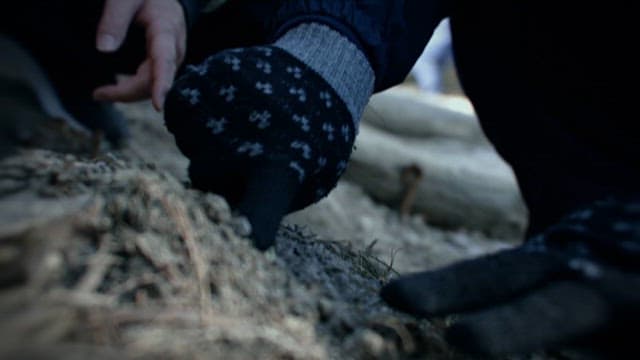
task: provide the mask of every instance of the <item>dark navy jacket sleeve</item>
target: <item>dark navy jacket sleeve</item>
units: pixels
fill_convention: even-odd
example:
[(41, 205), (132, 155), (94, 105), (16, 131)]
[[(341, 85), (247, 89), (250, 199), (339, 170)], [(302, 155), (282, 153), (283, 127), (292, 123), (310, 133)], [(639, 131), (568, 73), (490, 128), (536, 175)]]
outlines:
[(345, 1), (323, 0), (291, 0), (289, 1), (261, 1), (259, 7), (275, 6), (277, 10), (267, 23), (267, 27), (276, 37), (299, 23), (313, 21), (326, 24), (348, 37), (364, 51), (376, 75), (375, 91), (381, 91), (403, 81), (422, 52), (435, 28), (442, 19), (447, 16), (446, 2), (439, 0), (357, 0)]
[[(447, 16), (446, 0), (350, 0), (346, 1), (328, 0), (229, 0), (220, 9), (211, 14), (204, 14), (192, 34), (192, 46), (192, 54), (195, 60), (202, 57), (205, 53), (230, 47), (247, 46), (271, 42), (291, 28), (301, 23), (315, 22), (327, 25), (340, 32), (358, 46), (366, 55), (376, 75), (375, 91), (380, 91), (404, 81), (411, 68), (424, 49), (434, 29), (443, 18)], [(196, 49), (204, 43), (210, 49)], [(196, 0), (181, 0), (186, 4)]]

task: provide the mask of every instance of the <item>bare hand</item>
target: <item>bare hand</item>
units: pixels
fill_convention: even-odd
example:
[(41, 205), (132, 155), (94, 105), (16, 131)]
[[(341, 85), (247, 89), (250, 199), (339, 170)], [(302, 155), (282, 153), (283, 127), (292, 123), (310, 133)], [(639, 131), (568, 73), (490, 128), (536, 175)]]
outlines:
[(177, 69), (183, 60), (186, 48), (186, 24), (184, 11), (177, 0), (106, 0), (101, 20), (98, 26), (96, 45), (101, 52), (114, 52), (121, 46), (125, 39), (129, 27), (134, 20), (145, 28), (147, 44), (147, 57), (138, 68), (135, 75), (119, 80), (116, 84), (103, 86), (96, 89), (93, 95), (96, 100), (109, 101), (136, 101), (151, 97), (154, 106), (159, 112), (162, 108), (165, 96), (170, 88)]

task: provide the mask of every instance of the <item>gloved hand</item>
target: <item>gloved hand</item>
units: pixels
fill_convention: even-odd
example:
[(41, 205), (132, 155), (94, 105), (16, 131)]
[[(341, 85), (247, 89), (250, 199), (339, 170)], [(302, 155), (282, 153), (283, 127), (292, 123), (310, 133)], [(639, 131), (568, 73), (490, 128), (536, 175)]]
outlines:
[(279, 223), (286, 213), (302, 208), (322, 198), (334, 187), (345, 168), (352, 149), (355, 136), (355, 125), (345, 104), (324, 78), (288, 52), (274, 46), (264, 46), (223, 51), (210, 57), (202, 64), (188, 67), (186, 73), (179, 78), (168, 95), (165, 110), (166, 125), (174, 135), (179, 148), (190, 160), (189, 175), (195, 188), (224, 195), (232, 207), (247, 217), (252, 225), (252, 238), (258, 249), (266, 249), (273, 244)]
[(404, 276), (387, 284), (382, 290), (381, 297), (390, 305), (406, 312), (425, 317), (454, 313), (465, 313), (448, 331), (447, 338), (452, 344), (467, 352), (492, 355), (524, 352), (565, 345), (587, 346), (594, 350), (622, 354), (626, 351), (639, 352), (635, 344), (637, 323), (640, 319), (640, 201), (636, 199), (623, 201), (613, 200), (602, 201), (572, 214), (540, 236), (533, 238), (519, 248), (452, 265), (439, 270)]

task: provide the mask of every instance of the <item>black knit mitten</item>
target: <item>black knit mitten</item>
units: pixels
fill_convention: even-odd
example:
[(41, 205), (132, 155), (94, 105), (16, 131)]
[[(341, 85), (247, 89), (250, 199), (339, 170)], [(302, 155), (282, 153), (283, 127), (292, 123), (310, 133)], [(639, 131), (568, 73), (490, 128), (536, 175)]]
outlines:
[(279, 223), (284, 215), (313, 203), (327, 195), (344, 171), (354, 143), (356, 128), (353, 112), (323, 75), (289, 52), (277, 46), (261, 46), (249, 48), (227, 50), (209, 57), (202, 64), (188, 67), (186, 73), (179, 78), (168, 95), (165, 107), (167, 128), (174, 134), (179, 148), (190, 160), (189, 175), (195, 188), (220, 194), (226, 197), (230, 204), (248, 218), (252, 225), (252, 236), (257, 248), (265, 249), (272, 245)]
[(383, 288), (381, 296), (393, 307), (421, 316), (434, 316), (452, 313), (466, 313), (449, 330), (447, 339), (465, 351), (494, 355), (529, 351), (566, 345), (588, 346), (606, 354), (637, 352), (636, 337), (631, 325), (640, 320), (640, 197), (626, 199), (611, 199), (595, 203), (571, 214), (547, 231), (518, 248), (448, 266), (443, 269), (404, 276), (391, 282)]

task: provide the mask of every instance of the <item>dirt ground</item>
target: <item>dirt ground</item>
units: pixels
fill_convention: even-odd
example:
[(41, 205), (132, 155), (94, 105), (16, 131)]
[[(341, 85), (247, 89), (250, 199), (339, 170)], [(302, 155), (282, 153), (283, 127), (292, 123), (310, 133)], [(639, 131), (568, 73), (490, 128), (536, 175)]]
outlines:
[[(41, 132), (48, 140), (17, 150), (0, 161), (0, 358), (5, 359), (205, 359), (414, 359), (468, 359), (445, 344), (441, 334), (452, 318), (420, 320), (391, 310), (376, 296), (381, 286), (397, 273), (432, 268), (463, 258), (501, 249), (513, 243), (462, 231), (445, 231), (430, 227), (417, 218), (402, 219), (395, 211), (373, 203), (357, 186), (343, 182), (330, 198), (315, 207), (287, 218), (278, 236), (276, 248), (261, 254), (250, 245), (246, 220), (232, 214), (223, 198), (189, 189), (185, 174), (186, 160), (178, 153), (159, 116), (145, 104), (122, 107), (131, 120), (133, 138), (129, 147), (117, 153), (96, 149), (97, 141), (60, 128)], [(547, 359), (550, 355), (536, 354), (522, 358)]]

